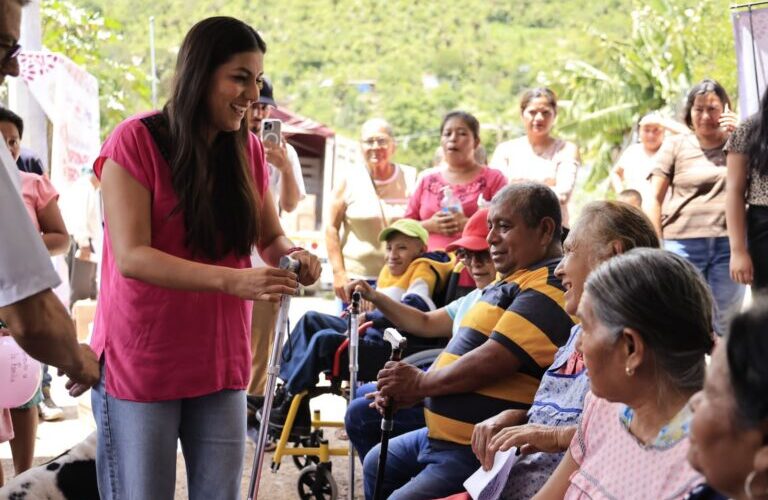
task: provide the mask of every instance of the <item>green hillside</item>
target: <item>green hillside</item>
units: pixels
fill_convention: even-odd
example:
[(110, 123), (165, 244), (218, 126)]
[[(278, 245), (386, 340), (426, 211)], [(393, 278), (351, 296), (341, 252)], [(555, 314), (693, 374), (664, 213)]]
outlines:
[[(196, 21), (209, 15), (232, 15), (248, 21), (262, 33), (269, 47), (264, 66), (274, 82), (277, 99), (297, 112), (328, 124), (345, 135), (355, 136), (360, 124), (371, 115), (385, 116), (393, 123), (400, 144), (397, 160), (426, 167), (438, 142), (438, 127), (443, 113), (460, 107), (476, 114), (484, 126), (483, 140), (490, 152), (499, 139), (520, 134), (517, 98), (523, 88), (550, 83), (563, 99), (564, 109), (559, 121), (562, 134), (583, 142), (598, 138), (601, 144), (584, 144), (585, 156), (604, 170), (603, 143), (612, 152), (644, 108), (671, 105), (682, 87), (703, 75), (714, 76), (735, 93), (735, 66), (727, 4), (721, 0), (654, 0), (640, 4), (631, 0), (577, 1), (505, 1), (483, 0), (448, 1), (362, 0), (267, 0), (260, 2), (209, 0), (92, 0), (78, 3), (78, 8), (104, 23), (93, 31), (107, 30), (110, 36), (89, 33), (80, 21), (75, 38), (100, 37), (96, 59), (83, 62), (104, 81), (103, 89), (114, 96), (105, 104), (104, 131), (108, 131), (121, 116), (152, 107), (149, 97), (149, 16), (155, 19), (160, 104), (166, 99), (177, 49), (186, 31)], [(65, 22), (72, 6), (60, 0), (43, 2), (59, 17), (49, 16), (47, 39), (61, 50), (69, 51), (60, 34), (77, 30)], [(584, 78), (585, 67), (579, 61), (612, 77), (610, 90)], [(579, 126), (587, 114), (616, 104), (615, 99), (629, 104), (618, 114), (610, 112)], [(677, 86), (658, 93), (659, 75), (672, 77)], [(580, 102), (568, 103), (573, 96), (582, 96)], [(113, 67), (105, 72), (105, 60)], [(685, 54), (680, 59), (666, 54)]]

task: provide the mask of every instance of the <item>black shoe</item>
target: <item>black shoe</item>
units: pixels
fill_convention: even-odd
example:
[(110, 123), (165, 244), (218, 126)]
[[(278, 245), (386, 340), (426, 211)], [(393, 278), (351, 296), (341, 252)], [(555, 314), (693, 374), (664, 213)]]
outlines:
[[(311, 420), (309, 404), (309, 398), (305, 396), (301, 401), (290, 435), (292, 438), (310, 435), (311, 430)], [(269, 425), (270, 429), (281, 430), (284, 426), (293, 398), (291, 395), (285, 392), (284, 397), (280, 398), (282, 401), (275, 401), (269, 416)], [(257, 420), (262, 422), (263, 408), (257, 411)]]
[(247, 405), (249, 412), (252, 411), (254, 412), (262, 407), (264, 402), (264, 396), (259, 396), (247, 395)]

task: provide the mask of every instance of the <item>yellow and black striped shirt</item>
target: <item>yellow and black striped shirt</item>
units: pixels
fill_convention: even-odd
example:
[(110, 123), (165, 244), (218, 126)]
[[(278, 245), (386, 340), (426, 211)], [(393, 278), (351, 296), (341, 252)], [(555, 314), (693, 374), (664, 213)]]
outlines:
[(514, 353), (521, 362), (521, 367), (517, 372), (502, 379), (493, 380), (473, 392), (426, 398), (425, 417), (430, 437), (466, 445), (470, 444), (474, 425), (507, 409), (526, 409), (530, 407), (544, 371), (550, 366), (558, 348), (566, 343), (575, 320), (564, 310), (564, 288), (554, 272), (560, 259), (551, 259), (518, 271), (486, 288), (481, 298), (465, 315), (457, 332), (430, 370), (440, 369), (453, 363), (463, 355), (480, 346), (490, 339), (500, 343)]

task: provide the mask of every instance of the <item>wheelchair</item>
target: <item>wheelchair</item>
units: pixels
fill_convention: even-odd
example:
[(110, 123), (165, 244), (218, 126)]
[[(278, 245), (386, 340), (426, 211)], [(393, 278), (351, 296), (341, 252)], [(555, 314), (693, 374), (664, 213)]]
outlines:
[[(284, 457), (291, 457), (294, 464), (300, 471), (297, 487), (300, 499), (335, 500), (338, 496), (338, 488), (332, 474), (331, 456), (348, 456), (351, 443), (346, 447), (331, 447), (323, 429), (344, 429), (344, 421), (323, 420), (320, 411), (316, 410), (311, 413), (309, 432), (305, 436), (293, 432), (300, 406), (305, 398), (311, 399), (326, 394), (341, 396), (349, 402), (354, 396), (355, 389), (344, 384), (349, 378), (349, 337), (335, 351), (332, 370), (324, 375), (331, 385), (317, 386), (294, 395), (282, 429), (270, 429), (269, 434), (276, 442), (271, 464), (271, 471), (277, 473)], [(437, 358), (449, 339), (429, 339), (405, 333), (408, 342), (402, 360), (426, 371)], [(358, 382), (375, 382), (378, 372), (390, 357), (390, 346), (372, 345), (361, 342), (358, 348), (359, 363)], [(462, 279), (463, 265), (459, 264), (454, 269), (435, 301), (440, 307), (470, 292), (474, 288), (464, 285)], [(360, 327), (361, 338), (365, 335), (366, 325)]]

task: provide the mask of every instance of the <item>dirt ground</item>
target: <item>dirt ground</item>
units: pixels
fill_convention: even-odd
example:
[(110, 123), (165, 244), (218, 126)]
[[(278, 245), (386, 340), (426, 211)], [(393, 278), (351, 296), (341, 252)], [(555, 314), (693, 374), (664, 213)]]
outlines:
[[(38, 429), (35, 454), (35, 464), (44, 463), (83, 440), (96, 429), (90, 410), (89, 394), (73, 400), (64, 389), (65, 378), (53, 376), (52, 392), (55, 400), (65, 411), (65, 419), (57, 422), (41, 423)], [(277, 474), (270, 471), (272, 453), (268, 453), (265, 458), (261, 482), (259, 499), (286, 500), (299, 498), (297, 486), (299, 471), (290, 457), (285, 458)], [(333, 313), (336, 307), (333, 301), (322, 297), (301, 297), (292, 301), (290, 314), (292, 325), (308, 310)], [(325, 395), (312, 400), (311, 409), (321, 409), (323, 420), (342, 420), (345, 409), (345, 401), (340, 397)], [(348, 457), (333, 457), (332, 464), (333, 477), (337, 484), (339, 499), (348, 498)], [(250, 481), (255, 445), (248, 439), (244, 461), (244, 469), (242, 481), (242, 498), (246, 498)], [(177, 460), (176, 487), (176, 500), (187, 500), (186, 474), (183, 457), (179, 452)], [(9, 443), (1, 443), (0, 448), (0, 461), (6, 481), (14, 476)], [(355, 498), (363, 498), (361, 464), (357, 462)], [(325, 435), (334, 447), (345, 446), (334, 436), (334, 429), (327, 429)]]
[[(299, 471), (290, 457), (284, 458), (278, 471), (274, 474), (270, 469), (273, 452), (265, 455), (258, 499), (277, 500), (299, 499), (298, 490)], [(59, 454), (52, 452), (48, 453), (50, 440), (46, 438), (56, 434), (60, 441), (65, 435), (80, 434), (87, 436), (89, 432), (87, 428), (81, 431), (83, 418), (78, 416), (77, 408), (71, 406), (66, 408), (67, 419), (61, 422), (41, 423), (38, 435), (39, 448), (35, 458), (35, 464), (42, 464)], [(348, 457), (332, 457), (333, 477), (337, 485), (339, 499), (348, 499)], [(246, 498), (250, 483), (255, 447), (252, 441), (247, 440), (242, 481), (242, 498)], [(343, 399), (324, 395), (319, 403), (323, 408), (323, 418), (336, 420), (343, 411)], [(184, 500), (188, 499), (186, 480), (186, 472), (183, 457), (180, 452), (177, 459), (176, 486), (175, 500)], [(13, 477), (13, 464), (9, 453), (1, 453), (0, 461), (6, 480)], [(356, 479), (355, 498), (363, 499), (362, 474), (361, 465), (357, 459), (355, 479)], [(331, 447), (344, 447), (348, 442), (337, 439), (334, 429), (326, 429), (325, 436), (329, 439)], [(73, 431), (73, 425), (77, 425), (77, 429)], [(6, 442), (3, 447), (9, 447)]]

